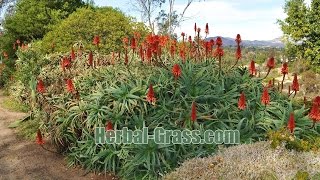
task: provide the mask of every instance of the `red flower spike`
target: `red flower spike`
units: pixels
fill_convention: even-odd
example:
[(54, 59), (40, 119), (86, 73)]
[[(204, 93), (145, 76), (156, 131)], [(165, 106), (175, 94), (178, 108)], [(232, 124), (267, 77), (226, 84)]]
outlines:
[(270, 70), (271, 69), (275, 67), (275, 61), (274, 57), (270, 57), (267, 62), (267, 66)]
[(244, 110), (246, 107), (246, 101), (244, 92), (242, 92), (238, 101), (238, 107), (240, 110)]
[(252, 60), (250, 64), (249, 70), (250, 74), (250, 75), (254, 76), (256, 73), (255, 62)]
[(73, 83), (71, 79), (67, 79), (66, 83), (67, 87), (67, 91), (71, 93), (75, 92), (75, 88)]
[(294, 77), (292, 85), (292, 90), (296, 92), (299, 91), (299, 85), (297, 77), (297, 74), (294, 74)]
[(294, 113), (291, 113), (289, 118), (288, 125), (289, 126), (287, 126), (291, 133), (295, 132), (294, 131), (295, 126)]
[(316, 96), (314, 100), (314, 104), (315, 102), (319, 107), (320, 105), (320, 96)]
[(106, 124), (105, 130), (108, 131), (113, 131), (113, 129), (114, 131), (113, 126), (111, 121), (108, 121)]
[(236, 54), (236, 58), (237, 60), (241, 59), (242, 55), (241, 53), (241, 49), (239, 45), (237, 47)]
[(93, 43), (94, 45), (99, 46), (100, 42), (100, 38), (97, 34), (95, 37), (94, 35)]
[(136, 49), (137, 48), (136, 39), (133, 37), (131, 40), (131, 48), (133, 51), (133, 53)]
[(42, 145), (45, 144), (45, 143), (42, 136), (40, 129), (37, 130), (36, 142), (38, 145)]
[(70, 55), (72, 61), (73, 59), (73, 62), (76, 58), (76, 57), (73, 47), (71, 48), (71, 52)]
[(128, 52), (126, 48), (125, 51), (125, 65), (128, 65)]
[(209, 33), (209, 28), (208, 23), (206, 23), (205, 32), (206, 35), (210, 34)]
[(181, 76), (181, 69), (179, 65), (177, 64), (175, 64), (172, 69), (172, 72), (176, 80), (177, 79)]
[(268, 92), (268, 88), (266, 87), (265, 86), (261, 97), (261, 103), (264, 105), (268, 105), (270, 102), (270, 97)]
[(197, 114), (196, 109), (196, 104), (193, 100), (191, 110), (191, 119), (194, 123), (196, 121), (197, 117), (196, 112)]
[(146, 98), (148, 102), (154, 105), (156, 101), (155, 95), (152, 84), (151, 85), (150, 83), (149, 88), (147, 95), (147, 98)]
[(222, 44), (222, 38), (221, 37), (217, 37), (216, 42), (215, 44), (219, 47), (222, 46), (223, 42)]
[(282, 64), (281, 73), (285, 75), (286, 74), (288, 74), (288, 64), (289, 63), (285, 62)]
[(88, 62), (89, 66), (93, 66), (93, 54), (91, 50), (89, 53)]
[(195, 22), (194, 26), (194, 30), (196, 33), (197, 29), (197, 26)]
[(236, 39), (235, 40), (238, 46), (239, 46), (239, 45), (241, 42), (242, 41), (241, 38), (240, 34), (237, 34)]
[(152, 50), (149, 46), (147, 49), (147, 53), (146, 54), (148, 62), (150, 62), (152, 58)]
[(192, 37), (190, 35), (188, 38), (188, 42), (191, 43), (192, 43)]
[(61, 67), (64, 72), (65, 70), (70, 68), (71, 67), (71, 63), (70, 59), (65, 56), (62, 58), (61, 65)]
[(314, 121), (312, 122), (320, 122), (320, 116), (319, 105), (317, 103), (313, 103), (313, 105), (310, 111), (309, 116), (310, 119)]
[(36, 90), (37, 88), (38, 93), (42, 94), (45, 93), (45, 87), (43, 82), (40, 78), (37, 83)]
[(142, 45), (141, 45), (139, 50), (139, 54), (142, 61), (143, 63), (144, 59), (144, 50)]

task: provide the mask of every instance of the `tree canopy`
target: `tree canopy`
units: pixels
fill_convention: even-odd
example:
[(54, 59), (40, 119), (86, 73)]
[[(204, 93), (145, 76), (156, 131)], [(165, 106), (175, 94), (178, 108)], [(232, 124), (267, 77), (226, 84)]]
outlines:
[(295, 49), (298, 55), (310, 61), (314, 64), (320, 65), (320, 23), (319, 25), (320, 19), (320, 0), (312, 0), (310, 8), (306, 4), (303, 0), (287, 0), (284, 7), (284, 10), (287, 16), (284, 20), (280, 20), (278, 21), (284, 34), (288, 37), (288, 43), (290, 43), (289, 47)]

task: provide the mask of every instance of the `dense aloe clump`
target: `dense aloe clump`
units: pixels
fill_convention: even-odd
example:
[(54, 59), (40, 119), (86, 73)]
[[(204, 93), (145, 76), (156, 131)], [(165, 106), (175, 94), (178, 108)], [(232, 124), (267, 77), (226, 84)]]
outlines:
[[(171, 170), (184, 160), (188, 158), (208, 155), (214, 153), (217, 145), (211, 144), (160, 145), (149, 141), (149, 145), (123, 144), (112, 144), (96, 145), (94, 139), (94, 127), (102, 127), (111, 122), (115, 129), (126, 127), (132, 130), (148, 127), (151, 135), (155, 127), (163, 127), (170, 130), (195, 129), (202, 131), (207, 129), (236, 130), (240, 131), (242, 143), (266, 139), (267, 131), (279, 129), (287, 125), (289, 113), (295, 109), (290, 101), (272, 88), (269, 89), (271, 103), (266, 106), (261, 104), (261, 98), (263, 86), (260, 79), (251, 77), (246, 69), (241, 67), (227, 72), (219, 72), (219, 68), (214, 61), (198, 62), (187, 61), (186, 63), (178, 63), (182, 74), (176, 79), (171, 70), (175, 62), (167, 63), (165, 68), (138, 62), (133, 62), (128, 66), (119, 64), (100, 68), (77, 75), (74, 79), (75, 87), (79, 93), (80, 99), (69, 93), (47, 95), (44, 105), (49, 104), (55, 107), (48, 122), (44, 124), (60, 148), (67, 150), (70, 164), (80, 164), (89, 170), (108, 171), (118, 172), (120, 176), (129, 178), (136, 177), (157, 177)], [(304, 107), (300, 107), (296, 114), (296, 135), (319, 134), (319, 129), (306, 129), (312, 126), (312, 122), (306, 116)], [(246, 108), (242, 110), (238, 109), (238, 101), (241, 91), (246, 95)], [(148, 102), (146, 98), (151, 83), (152, 84), (156, 100), (154, 104)], [(196, 105), (196, 121), (191, 120), (191, 106), (194, 101)]]

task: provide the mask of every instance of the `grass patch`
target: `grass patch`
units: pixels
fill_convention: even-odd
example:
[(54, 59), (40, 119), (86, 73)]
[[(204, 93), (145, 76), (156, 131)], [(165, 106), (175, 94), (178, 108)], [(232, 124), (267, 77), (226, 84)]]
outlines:
[(7, 97), (9, 98), (5, 98), (1, 105), (2, 107), (7, 109), (11, 111), (20, 112), (25, 112), (25, 113), (29, 111), (29, 107), (28, 106), (21, 103), (16, 100), (13, 99), (13, 98)]

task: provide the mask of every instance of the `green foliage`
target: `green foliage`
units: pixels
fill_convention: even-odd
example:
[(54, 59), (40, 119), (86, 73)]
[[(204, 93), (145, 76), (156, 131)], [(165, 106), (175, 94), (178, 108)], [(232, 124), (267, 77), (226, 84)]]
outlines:
[(289, 133), (290, 132), (286, 129), (285, 128), (275, 131), (270, 131), (268, 134), (268, 138), (271, 142), (271, 147), (276, 148), (284, 144), (287, 149), (293, 149), (297, 151), (318, 151), (320, 148), (320, 140), (319, 135), (320, 134), (315, 131), (308, 132), (308, 134), (303, 134), (306, 132), (303, 132), (297, 137)]
[(306, 180), (310, 179), (309, 173), (304, 171), (298, 171), (296, 174), (295, 178), (293, 179), (298, 180)]
[[(161, 127), (172, 130), (195, 129), (202, 131), (207, 129), (216, 130), (239, 130), (241, 135), (241, 143), (261, 140), (265, 140), (268, 131), (280, 129), (287, 125), (289, 113), (294, 110), (297, 117), (295, 136), (307, 138), (319, 134), (319, 129), (310, 130), (311, 122), (305, 114), (307, 110), (300, 106), (294, 107), (289, 100), (272, 89), (268, 90), (271, 96), (271, 104), (266, 107), (260, 104), (260, 100), (262, 89), (261, 79), (250, 77), (246, 69), (239, 68), (219, 76), (217, 65), (214, 61), (200, 62), (196, 63), (188, 61), (184, 64), (179, 63), (182, 70), (181, 76), (176, 82), (170, 70), (174, 62), (164, 62), (168, 69), (140, 63), (134, 54), (130, 54), (133, 61), (127, 66), (117, 63), (116, 65), (91, 69), (86, 66), (87, 57), (85, 53), (73, 62), (71, 70), (64, 73), (59, 66), (60, 59), (59, 55), (52, 59), (49, 65), (43, 67), (39, 77), (44, 80), (48, 91), (44, 96), (38, 94), (38, 102), (44, 110), (48, 109), (49, 118), (44, 118), (44, 127), (58, 146), (60, 151), (67, 151), (70, 165), (81, 165), (89, 170), (102, 171), (115, 171), (122, 177), (129, 179), (153, 178), (158, 177), (174, 168), (181, 162), (188, 158), (195, 157), (201, 157), (211, 154), (216, 151), (216, 146), (211, 144), (179, 144), (161, 145), (150, 142), (146, 145), (128, 144), (112, 144), (96, 145), (94, 141), (94, 127), (104, 127), (108, 120), (118, 129), (126, 127), (132, 130), (141, 129), (145, 127), (149, 127), (149, 134), (153, 134), (154, 128)], [(63, 77), (69, 77), (71, 73), (81, 100), (63, 90)], [(154, 84), (154, 89), (157, 101), (154, 106), (148, 103), (145, 98), (150, 83)], [(246, 94), (247, 102), (247, 108), (243, 111), (238, 110), (237, 104), (239, 96), (242, 91)], [(190, 119), (191, 105), (194, 100), (197, 104), (197, 122), (192, 123)], [(99, 53), (93, 56), (99, 58)]]
[(86, 49), (90, 49), (94, 50), (95, 48), (92, 42), (95, 35), (99, 35), (101, 43), (99, 49), (108, 53), (112, 51), (118, 51), (122, 44), (122, 38), (129, 34), (133, 35), (133, 31), (141, 32), (143, 36), (146, 31), (144, 25), (140, 23), (133, 22), (133, 19), (125, 16), (120, 10), (114, 9), (111, 7), (104, 7), (102, 8), (81, 8), (67, 18), (58, 25), (50, 32), (43, 38), (43, 41), (39, 48), (40, 48), (45, 52), (50, 52), (52, 49), (52, 42), (54, 45), (54, 51), (59, 51), (65, 52), (70, 50), (72, 46), (80, 42)]
[(7, 98), (2, 102), (1, 106), (9, 110), (19, 112), (28, 112), (29, 108), (28, 106), (22, 104), (16, 100), (11, 98)]

